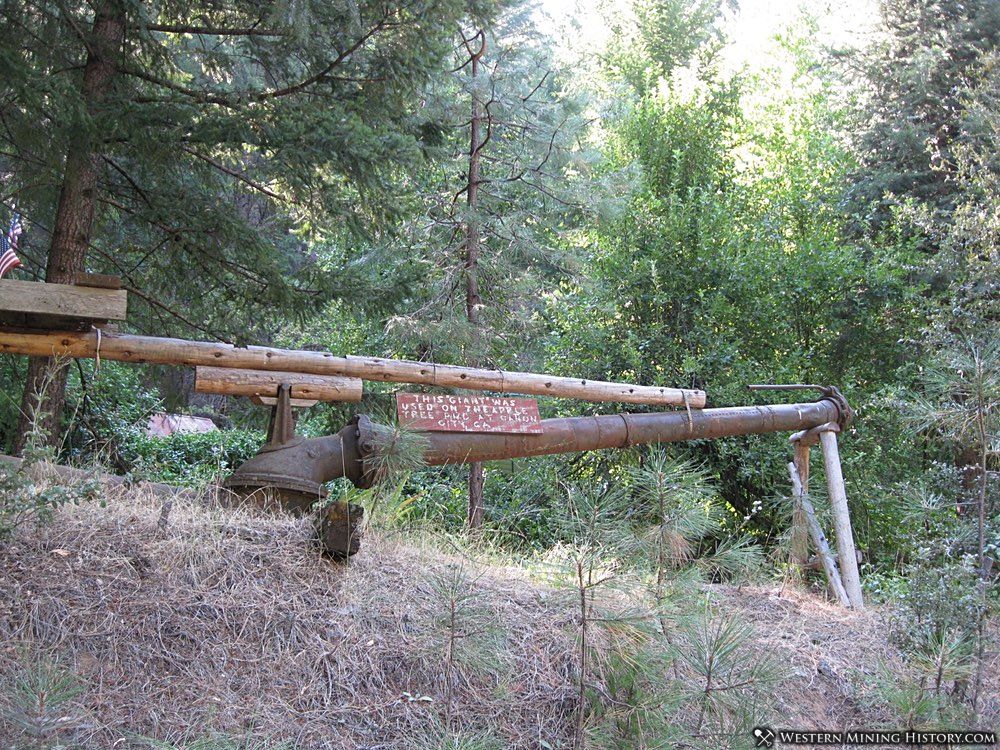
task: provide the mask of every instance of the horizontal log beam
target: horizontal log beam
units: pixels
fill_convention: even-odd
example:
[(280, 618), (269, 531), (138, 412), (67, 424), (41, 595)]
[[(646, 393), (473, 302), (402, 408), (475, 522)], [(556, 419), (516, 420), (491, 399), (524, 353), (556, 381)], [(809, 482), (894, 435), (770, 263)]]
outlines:
[[(239, 348), (226, 344), (122, 334), (104, 334), (101, 339), (100, 356), (105, 359), (136, 363), (209, 366), (356, 377), (372, 381), (412, 383), (430, 386), (571, 398), (595, 402), (614, 402), (704, 407), (706, 400), (705, 391), (595, 381), (528, 373), (478, 369), (421, 362), (370, 357), (338, 356), (331, 353), (256, 347)], [(36, 356), (63, 355), (78, 358), (93, 358), (98, 352), (98, 338), (95, 332), (27, 332), (0, 328), (0, 352)]]
[(291, 386), (291, 399), (301, 401), (360, 402), (363, 394), (363, 384), (361, 379), (341, 376), (319, 375), (291, 372), (250, 370), (200, 366), (196, 368), (195, 392), (202, 393), (275, 399), (280, 386), (286, 383)]

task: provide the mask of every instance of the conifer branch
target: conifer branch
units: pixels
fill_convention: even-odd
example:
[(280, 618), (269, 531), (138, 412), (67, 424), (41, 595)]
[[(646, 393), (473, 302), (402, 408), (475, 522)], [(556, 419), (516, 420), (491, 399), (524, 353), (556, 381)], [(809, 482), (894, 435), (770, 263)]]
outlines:
[(179, 24), (148, 24), (131, 28), (136, 29), (142, 29), (152, 32), (159, 32), (175, 34), (188, 34), (212, 36), (246, 36), (279, 37), (289, 36), (289, 32), (275, 29), (262, 29), (255, 26), (243, 28), (233, 28)]
[(370, 39), (386, 27), (390, 14), (387, 8), (378, 23), (371, 27), (368, 32), (361, 36), (348, 48), (339, 54), (321, 71), (295, 84), (290, 85), (283, 88), (265, 92), (261, 92), (251, 97), (252, 101), (261, 101), (286, 96), (297, 92), (324, 79), (347, 58), (364, 45)]
[(143, 300), (148, 304), (165, 312), (180, 321), (191, 329), (196, 330), (207, 335), (213, 339), (221, 342), (232, 343), (227, 337), (221, 333), (202, 326), (192, 321), (188, 318), (164, 303), (146, 294), (135, 287), (130, 285), (124, 287), (128, 293), (137, 296)]
[(254, 189), (279, 201), (287, 201), (288, 199), (237, 171), (229, 168), (219, 163), (207, 156), (199, 153), (188, 147), (184, 146), (180, 149), (190, 155), (209, 164), (216, 169), (236, 179)]
[(106, 156), (102, 156), (102, 159), (127, 181), (136, 193), (141, 197), (143, 201), (148, 207), (152, 208), (152, 202), (144, 189), (140, 187), (136, 181), (120, 166), (112, 159)]
[(341, 52), (320, 71), (300, 81), (281, 88), (263, 91), (253, 92), (243, 96), (229, 97), (181, 85), (140, 70), (119, 66), (119, 72), (161, 87), (180, 93), (197, 101), (235, 109), (246, 103), (258, 103), (295, 94), (329, 77), (331, 72), (343, 63), (346, 59), (363, 46), (374, 36), (386, 28), (390, 13), (388, 8), (383, 14), (379, 21), (347, 48)]

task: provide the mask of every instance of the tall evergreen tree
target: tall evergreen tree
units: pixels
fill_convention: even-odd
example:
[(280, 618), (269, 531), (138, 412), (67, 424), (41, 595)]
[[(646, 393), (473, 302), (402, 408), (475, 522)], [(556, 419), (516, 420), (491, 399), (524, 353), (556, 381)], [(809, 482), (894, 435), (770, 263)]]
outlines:
[[(306, 245), (343, 242), (395, 217), (394, 188), (423, 149), (415, 95), (443, 61), (455, 21), (484, 13), (490, 0), (404, 0), (316, 3), (246, 0), (230, 3), (105, 0), (87, 5), (31, 0), (0, 7), (0, 96), (4, 97), (1, 168), (10, 177), (7, 189), (35, 225), (26, 255), (28, 274), (67, 283), (84, 269), (119, 273), (144, 312), (135, 321), (158, 330), (178, 326), (202, 328), (233, 338), (262, 326), (275, 312), (301, 310), (338, 289), (339, 275)], [(24, 399), (29, 399), (46, 362), (32, 362)], [(58, 382), (44, 411), (59, 416), (63, 383)]]
[[(443, 159), (429, 168), (424, 198), (428, 216), (411, 223), (410, 240), (419, 254), (423, 281), (389, 326), (412, 355), (511, 369), (529, 367), (532, 353), (528, 335), (540, 293), (563, 273), (561, 233), (583, 209), (575, 176), (586, 170), (584, 150), (580, 142), (585, 126), (581, 102), (563, 89), (563, 80), (546, 41), (535, 29), (531, 7), (517, 7), (487, 26), (469, 26), (461, 31), (456, 47), (453, 77), (436, 83), (427, 94), (428, 119), (438, 131)], [(474, 528), (481, 523), (483, 511), (483, 470), (480, 463), (470, 468), (468, 525)]]
[[(933, 212), (937, 221), (947, 221), (961, 187), (956, 180), (956, 147), (976, 137), (976, 123), (967, 117), (962, 96), (982, 75), (984, 58), (1000, 44), (1000, 5), (990, 0), (880, 0), (881, 32), (876, 42), (852, 58), (861, 74), (858, 84), (862, 117), (856, 142), (860, 160), (851, 197), (856, 211), (864, 218), (863, 227), (869, 231), (885, 230), (892, 219), (893, 209), (909, 198)], [(937, 246), (931, 237), (924, 245), (930, 251)]]

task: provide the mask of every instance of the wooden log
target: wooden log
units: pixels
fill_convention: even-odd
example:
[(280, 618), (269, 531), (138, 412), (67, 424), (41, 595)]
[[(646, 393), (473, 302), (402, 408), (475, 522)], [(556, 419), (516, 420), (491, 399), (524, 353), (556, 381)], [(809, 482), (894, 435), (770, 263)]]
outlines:
[[(804, 568), (809, 560), (808, 547), (809, 532), (808, 524), (799, 493), (793, 493), (792, 523), (790, 545), (790, 563)], [(808, 496), (810, 447), (797, 442), (794, 446), (795, 450), (794, 464), (802, 487), (801, 496)]]
[[(705, 406), (705, 391), (594, 381), (529, 373), (478, 369), (421, 362), (370, 357), (339, 356), (326, 352), (300, 351), (260, 347), (239, 348), (226, 344), (121, 334), (107, 334), (102, 337), (100, 355), (104, 359), (136, 363), (206, 366), (356, 377), (372, 381), (413, 383), (431, 386), (572, 398), (596, 402), (616, 402), (682, 406), (699, 409)], [(3, 329), (0, 333), (0, 352), (36, 356), (63, 355), (80, 358), (93, 358), (97, 351), (97, 336), (92, 332), (28, 332)]]
[(850, 607), (852, 603), (845, 589), (836, 563), (831, 554), (829, 545), (820, 525), (813, 506), (807, 495), (801, 482), (794, 462), (788, 464), (794, 493), (802, 507), (807, 519), (808, 527), (822, 564), (823, 569), (831, 588), (838, 600), (843, 606)]
[[(819, 555), (812, 555), (808, 560), (804, 567), (804, 569), (812, 571), (819, 571), (823, 569), (823, 564)], [(864, 563), (864, 556), (861, 550), (857, 550), (857, 560), (858, 564)], [(833, 554), (832, 557), (835, 563), (839, 564), (839, 554)]]
[(823, 453), (828, 492), (842, 573), (844, 586), (853, 607), (859, 610), (864, 608), (856, 553), (845, 487), (838, 450), (836, 433), (832, 431), (820, 432), (820, 440)]
[(0, 311), (33, 315), (49, 315), (82, 320), (122, 320), (126, 319), (127, 293), (122, 290), (4, 279), (0, 281)]
[(195, 391), (201, 393), (268, 398), (275, 399), (279, 386), (287, 382), (291, 387), (291, 399), (301, 401), (335, 401), (358, 402), (362, 400), (363, 384), (360, 379), (340, 376), (327, 376), (289, 372), (249, 370), (201, 366), (196, 368)]

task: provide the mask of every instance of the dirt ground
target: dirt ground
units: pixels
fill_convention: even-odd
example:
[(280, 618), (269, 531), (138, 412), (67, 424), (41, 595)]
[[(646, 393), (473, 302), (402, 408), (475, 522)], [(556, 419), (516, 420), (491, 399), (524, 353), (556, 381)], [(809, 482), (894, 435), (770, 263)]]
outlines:
[[(574, 608), (522, 569), (477, 565), (432, 547), (372, 535), (347, 566), (322, 559), (311, 546), (308, 522), (181, 503), (165, 509), (162, 499), (132, 490), (108, 498), (107, 503), (63, 508), (49, 526), (26, 530), (0, 549), (0, 679), (9, 700), (33, 669), (68, 674), (84, 691), (49, 716), (62, 735), (86, 747), (143, 747), (136, 737), (153, 737), (183, 746), (208, 730), (284, 740), (303, 748), (439, 747), (444, 716), (468, 738), (487, 731), (509, 748), (560, 748), (570, 743), (576, 702)], [(769, 586), (707, 586), (706, 594), (721, 610), (739, 613), (755, 626), (756, 648), (771, 652), (792, 674), (776, 688), (773, 726), (824, 729), (877, 726), (892, 721), (871, 688), (877, 669), (899, 667), (899, 656), (887, 642), (884, 612), (874, 609), (854, 614), (806, 592)], [(447, 597), (455, 589), (475, 620), (503, 641), (488, 664), (459, 659), (451, 672), (445, 669)], [(998, 716), (1000, 659), (993, 650), (985, 715)], [(0, 719), (0, 746), (9, 746), (12, 727)], [(473, 623), (465, 632), (487, 632)]]

